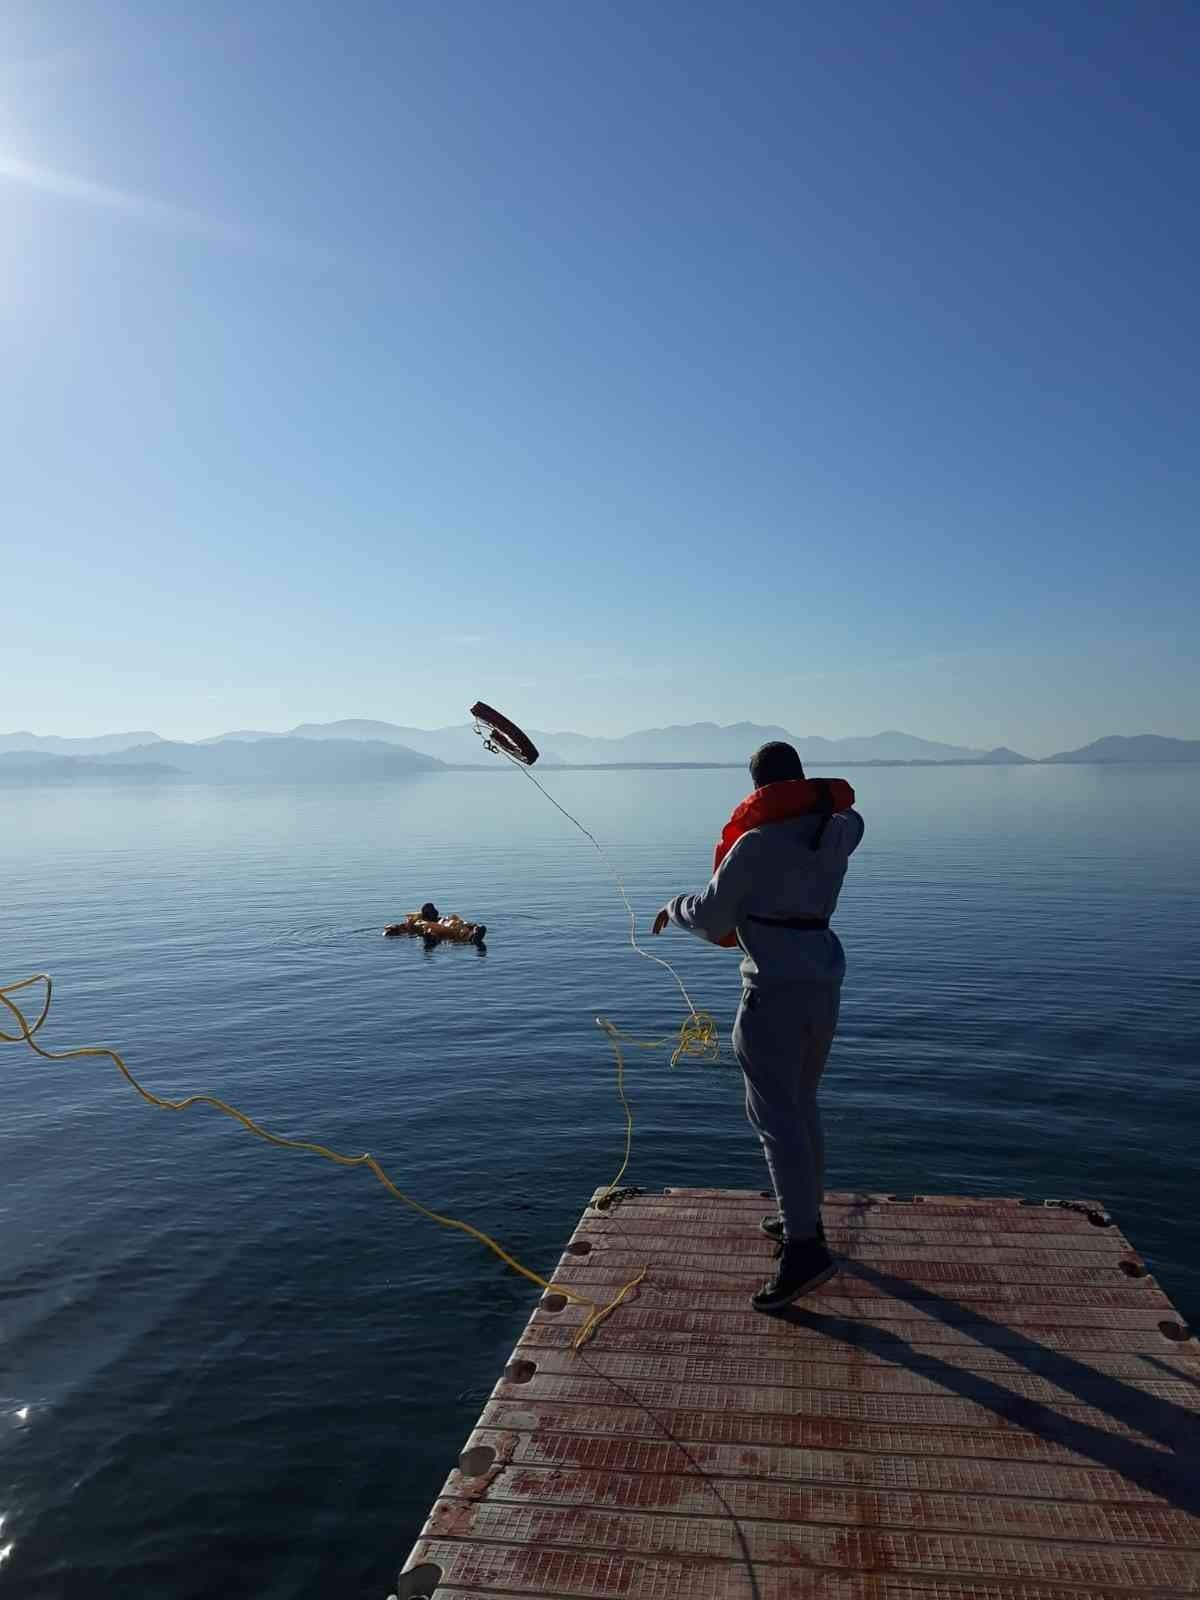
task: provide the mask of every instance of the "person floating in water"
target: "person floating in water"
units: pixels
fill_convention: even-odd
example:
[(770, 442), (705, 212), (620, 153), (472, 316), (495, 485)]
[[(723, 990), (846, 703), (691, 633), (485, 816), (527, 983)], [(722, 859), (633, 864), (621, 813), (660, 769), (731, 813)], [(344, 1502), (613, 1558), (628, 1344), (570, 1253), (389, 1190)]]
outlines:
[(443, 917), (432, 902), (427, 902), (416, 912), (410, 912), (402, 922), (387, 925), (383, 930), (384, 937), (395, 937), (405, 935), (421, 937), (431, 944), (444, 941), (482, 946), (487, 932), (486, 925), (464, 921), (454, 913)]
[(778, 1244), (776, 1274), (752, 1299), (756, 1310), (777, 1311), (832, 1277), (837, 1269), (826, 1243), (820, 1208), (824, 1189), (824, 1146), (817, 1091), (837, 1026), (845, 961), (843, 946), (829, 926), (850, 857), (863, 838), (865, 823), (853, 808), (854, 792), (843, 780), (806, 780), (799, 753), (789, 744), (774, 741), (757, 750), (749, 765), (756, 790), (734, 812), (718, 846), (715, 874), (701, 895), (679, 895), (658, 913), (652, 928), (657, 936), (671, 921), (713, 943), (740, 946), (743, 990), (733, 1032), (734, 1052), (745, 1076), (747, 1116), (761, 1139), (779, 1213), (763, 1220), (763, 1230)]

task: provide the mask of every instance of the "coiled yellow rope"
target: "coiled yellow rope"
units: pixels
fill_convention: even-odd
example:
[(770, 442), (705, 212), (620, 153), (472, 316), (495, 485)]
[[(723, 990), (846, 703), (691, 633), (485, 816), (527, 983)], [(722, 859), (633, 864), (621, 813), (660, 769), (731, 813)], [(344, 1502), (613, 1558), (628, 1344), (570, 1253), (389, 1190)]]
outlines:
[[(0, 989), (0, 1001), (18, 1024), (18, 1034), (0, 1030), (0, 1043), (24, 1043), (43, 1059), (58, 1062), (83, 1058), (109, 1059), (144, 1101), (157, 1108), (180, 1112), (197, 1105), (207, 1105), (238, 1122), (253, 1135), (277, 1147), (305, 1151), (342, 1167), (366, 1167), (393, 1197), (422, 1216), (442, 1226), (465, 1233), (487, 1247), (510, 1268), (545, 1291), (561, 1294), (569, 1301), (588, 1309), (589, 1315), (573, 1340), (573, 1349), (578, 1352), (602, 1322), (645, 1277), (645, 1268), (629, 1281), (608, 1304), (601, 1306), (565, 1286), (550, 1281), (523, 1265), (489, 1235), (470, 1224), (433, 1211), (399, 1189), (372, 1154), (346, 1155), (317, 1142), (291, 1139), (271, 1132), (238, 1108), (217, 1097), (200, 1093), (177, 1100), (164, 1099), (141, 1085), (118, 1052), (104, 1046), (84, 1046), (61, 1051), (46, 1050), (35, 1038), (47, 1020), (52, 1003), (53, 981), (49, 974), (38, 973)], [(32, 1023), (12, 995), (38, 984), (45, 986), (40, 1013)], [(619, 1091), (628, 1116), (625, 1159), (612, 1190), (628, 1166), (633, 1119), (624, 1094), (623, 1070), (619, 1070)]]

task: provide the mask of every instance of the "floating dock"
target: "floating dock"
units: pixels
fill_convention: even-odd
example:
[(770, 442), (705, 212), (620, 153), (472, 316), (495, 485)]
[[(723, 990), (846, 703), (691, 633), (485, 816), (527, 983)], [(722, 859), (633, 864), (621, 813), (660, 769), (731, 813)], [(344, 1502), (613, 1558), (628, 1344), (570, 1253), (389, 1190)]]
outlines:
[(600, 1303), (609, 1300), (644, 1265), (648, 1275), (577, 1356), (570, 1345), (587, 1312), (557, 1295), (542, 1298), (397, 1582), (398, 1600), (486, 1600), (507, 1595), (575, 1600), (1051, 1600), (1167, 1600), (1200, 1594), (1200, 1353), (1193, 1337), (1132, 1247), (1099, 1203), (938, 1196), (830, 1195), (824, 1211), (831, 1249), (843, 1259), (839, 1277), (777, 1317), (754, 1313), (746, 1299), (772, 1271), (772, 1245), (758, 1227), (768, 1207), (759, 1193), (675, 1188), (594, 1198), (567, 1247), (554, 1280)]

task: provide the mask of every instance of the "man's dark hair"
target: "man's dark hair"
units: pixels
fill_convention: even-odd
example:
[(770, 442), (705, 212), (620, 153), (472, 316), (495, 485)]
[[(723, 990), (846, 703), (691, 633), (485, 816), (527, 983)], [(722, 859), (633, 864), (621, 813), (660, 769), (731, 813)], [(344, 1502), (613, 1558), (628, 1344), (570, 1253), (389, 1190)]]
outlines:
[(749, 765), (749, 771), (756, 788), (780, 781), (803, 778), (805, 774), (799, 753), (791, 744), (780, 741), (772, 741), (759, 748), (752, 756)]

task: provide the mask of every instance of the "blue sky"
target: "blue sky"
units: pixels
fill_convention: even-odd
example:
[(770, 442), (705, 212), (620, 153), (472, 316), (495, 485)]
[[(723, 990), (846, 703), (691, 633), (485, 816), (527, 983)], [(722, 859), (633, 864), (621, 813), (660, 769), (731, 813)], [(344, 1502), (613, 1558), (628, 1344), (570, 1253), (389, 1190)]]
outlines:
[(931, 737), (1044, 752), (1114, 731), (1200, 736), (1197, 140), (1200, 13), (1192, 3), (941, 5), (485, 0), (107, 4), (9, 0), (0, 50), (0, 516), (6, 551), (0, 728), (81, 734), (138, 725), (181, 737), (353, 715), (439, 725), (482, 696), (533, 725), (604, 733), (669, 721), (755, 719), (832, 737), (898, 726)]

